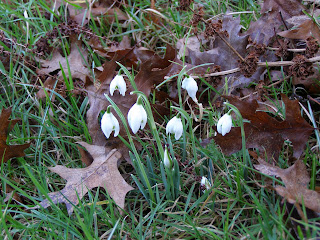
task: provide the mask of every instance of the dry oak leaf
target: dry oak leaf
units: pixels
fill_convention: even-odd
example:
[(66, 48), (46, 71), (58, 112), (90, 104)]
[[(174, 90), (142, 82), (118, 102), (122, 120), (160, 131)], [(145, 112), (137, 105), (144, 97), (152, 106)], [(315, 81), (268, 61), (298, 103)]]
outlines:
[(293, 204), (297, 203), (302, 204), (303, 201), (306, 207), (320, 214), (320, 193), (308, 189), (310, 178), (306, 169), (306, 167), (302, 160), (296, 161), (294, 165), (286, 169), (282, 169), (278, 167), (273, 166), (258, 157), (259, 165), (254, 165), (254, 167), (262, 173), (267, 175), (272, 176), (280, 177), (284, 183), (285, 187), (277, 185), (275, 189), (279, 195), (285, 198), (289, 203)]
[[(239, 67), (238, 57), (223, 40), (217, 37), (209, 43), (206, 39), (201, 39), (202, 35), (198, 36), (189, 37), (187, 44), (180, 40), (178, 41), (177, 45), (180, 54), (186, 51), (187, 61), (191, 64), (196, 66), (201, 64), (210, 63), (220, 66), (221, 71), (225, 71)], [(222, 18), (222, 27), (221, 31), (227, 31), (229, 36), (224, 38), (242, 57), (246, 57), (247, 51), (248, 39), (249, 35), (245, 34), (241, 34), (242, 27), (240, 23), (240, 17), (236, 18), (227, 15)], [(228, 79), (228, 86), (232, 89), (240, 88), (247, 85), (252, 82), (257, 82), (265, 68), (259, 67), (251, 77), (246, 77), (239, 72), (227, 75)], [(273, 55), (267, 54), (260, 57), (260, 61), (274, 61)], [(220, 89), (225, 87), (225, 81), (221, 81), (216, 89)], [(200, 50), (204, 46), (211, 46), (204, 51)]]
[(12, 110), (11, 108), (6, 108), (8, 109), (3, 109), (0, 116), (0, 163), (3, 162), (1, 161), (6, 162), (10, 159), (16, 157), (21, 157), (25, 156), (24, 151), (24, 150), (30, 146), (30, 143), (25, 144), (21, 145), (8, 145), (7, 142), (7, 137), (8, 133), (12, 130), (14, 126), (19, 120), (20, 119), (9, 120)]
[[(242, 101), (234, 96), (224, 96), (232, 104), (237, 107), (244, 119), (248, 119), (250, 123), (244, 123), (246, 143), (246, 148), (257, 148), (261, 153), (266, 152), (269, 162), (274, 158), (277, 162), (284, 141), (288, 139), (292, 142), (293, 148), (293, 156), (298, 159), (302, 153), (304, 149), (309, 136), (314, 130), (301, 115), (298, 100), (289, 100), (289, 98), (283, 94), (281, 94), (286, 110), (286, 119), (282, 121), (277, 120), (265, 112), (257, 111), (259, 105), (257, 101), (253, 99)], [(220, 134), (213, 138), (225, 154), (229, 155), (241, 150), (242, 146), (241, 133), (240, 127), (233, 127), (229, 133), (224, 136)]]
[(319, 43), (320, 41), (320, 30), (318, 25), (311, 19), (310, 19), (308, 20), (307, 20), (298, 26), (297, 26), (293, 29), (285, 31), (279, 32), (278, 35), (279, 35), (286, 38), (293, 39), (306, 39), (310, 37), (314, 37)]
[[(61, 165), (49, 168), (53, 172), (57, 173), (63, 178), (67, 180), (67, 184), (61, 191), (53, 192), (48, 194), (53, 203), (65, 203), (67, 208), (69, 215), (73, 213), (73, 205), (77, 205), (86, 193), (91, 189), (97, 187), (104, 187), (108, 193), (118, 206), (122, 209), (124, 208), (126, 194), (133, 189), (123, 178), (118, 170), (117, 163), (121, 157), (121, 153), (114, 149), (107, 153), (106, 152), (104, 147), (100, 146), (91, 145), (84, 142), (80, 142), (81, 145), (86, 148), (93, 158), (94, 160), (91, 165), (85, 168), (79, 168), (71, 169)], [(50, 201), (47, 199), (39, 203), (42, 207), (46, 208), (51, 205)]]
[(91, 70), (85, 66), (84, 60), (86, 60), (88, 55), (87, 51), (82, 49), (81, 42), (80, 40), (76, 40), (76, 36), (72, 36), (71, 41), (70, 54), (66, 57), (61, 55), (58, 49), (54, 50), (51, 60), (45, 60), (39, 59), (40, 63), (41, 61), (42, 68), (36, 71), (39, 74), (51, 75), (49, 74), (56, 71), (56, 70), (60, 70), (57, 77), (61, 79), (63, 75), (60, 67), (60, 63), (65, 74), (68, 75), (68, 63), (70, 68), (70, 73), (73, 78), (81, 79), (84, 83), (86, 76), (91, 76)]
[[(104, 17), (108, 18), (109, 22), (115, 21), (115, 16), (116, 14), (119, 21), (124, 21), (128, 19), (127, 15), (117, 7), (114, 6), (120, 5), (114, 1), (106, 0), (89, 2), (90, 7), (86, 1), (73, 1), (55, 0), (53, 7), (57, 10), (60, 6), (64, 5), (68, 6), (69, 13), (71, 18), (81, 25), (86, 25), (90, 19), (94, 19), (98, 17)], [(72, 5), (68, 4), (72, 2)], [(49, 4), (51, 3), (49, 0)]]
[(304, 9), (303, 5), (301, 4), (301, 0), (264, 0), (261, 9), (261, 17), (255, 22), (251, 23), (249, 28), (246, 34), (249, 34), (251, 36), (252, 40), (258, 43), (262, 43), (268, 45), (275, 34), (283, 24), (283, 22), (290, 18), (294, 16), (298, 16), (303, 14), (302, 10)]

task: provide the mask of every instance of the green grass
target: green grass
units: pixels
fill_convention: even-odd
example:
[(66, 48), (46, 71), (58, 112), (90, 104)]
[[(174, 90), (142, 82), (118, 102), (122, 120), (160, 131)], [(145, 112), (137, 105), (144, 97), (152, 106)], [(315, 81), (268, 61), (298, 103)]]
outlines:
[[(4, 45), (4, 50), (12, 52), (8, 60), (0, 54), (0, 96), (0, 109), (12, 107), (11, 119), (20, 118), (21, 120), (8, 135), (9, 144), (20, 144), (31, 142), (24, 158), (13, 159), (1, 165), (0, 186), (2, 193), (0, 200), (1, 211), (0, 220), (1, 236), (8, 239), (179, 239), (295, 239), (296, 235), (282, 199), (274, 191), (259, 187), (258, 183), (263, 186), (270, 182), (270, 178), (262, 176), (251, 166), (244, 166), (241, 152), (228, 157), (223, 155), (213, 142), (206, 148), (201, 147), (199, 139), (213, 134), (213, 127), (222, 113), (216, 112), (214, 108), (206, 109), (202, 124), (197, 126), (195, 138), (190, 128), (184, 134), (182, 140), (172, 143), (166, 140), (164, 130), (159, 131), (160, 138), (171, 146), (170, 151), (182, 162), (193, 168), (193, 175), (180, 168), (181, 187), (178, 199), (167, 200), (159, 163), (161, 162), (154, 141), (142, 141), (144, 149), (139, 153), (146, 168), (155, 198), (155, 202), (151, 204), (142, 193), (132, 178), (125, 178), (135, 189), (127, 194), (126, 207), (121, 215), (112, 199), (104, 189), (93, 189), (75, 206), (73, 215), (68, 215), (65, 205), (61, 204), (47, 208), (30, 209), (46, 198), (48, 193), (60, 190), (65, 186), (65, 181), (47, 169), (58, 164), (71, 168), (83, 167), (76, 142), (83, 141), (90, 143), (91, 139), (85, 121), (89, 103), (86, 97), (49, 91), (45, 100), (36, 99), (35, 95), (41, 85), (35, 70), (38, 63), (34, 58), (32, 47), (41, 37), (65, 20), (64, 9), (60, 8), (60, 15), (52, 11), (52, 7), (44, 1), (21, 1), (13, 0), (10, 5), (3, 0), (0, 4), (1, 21), (0, 29), (13, 43), (8, 46)], [(192, 11), (177, 12), (178, 2), (156, 1), (157, 10), (170, 20), (165, 26), (152, 23), (146, 10), (150, 5), (149, 1), (127, 1), (122, 8), (131, 18), (132, 24), (124, 25), (117, 20), (110, 22), (105, 18), (101, 20), (101, 25), (91, 21), (89, 25), (93, 33), (107, 38), (107, 42), (120, 42), (124, 36), (128, 36), (135, 42), (162, 55), (167, 43), (174, 45), (176, 40), (188, 36)], [(228, 11), (236, 12), (252, 11), (258, 16), (259, 7), (256, 1), (247, 0), (227, 1), (206, 1), (194, 1), (203, 4), (206, 18)], [(314, 189), (320, 171), (318, 153), (310, 149), (317, 140), (313, 137), (304, 155), (308, 168), (311, 172), (311, 185)], [(84, 42), (90, 52), (87, 66), (101, 66), (105, 59), (92, 51), (89, 42)], [(284, 81), (280, 87), (268, 89), (270, 96), (275, 97), (282, 93), (292, 93), (292, 83)], [(212, 182), (212, 191), (202, 192), (196, 177), (206, 176)], [(22, 200), (21, 204), (11, 199), (5, 203), (6, 189), (10, 185)], [(133, 174), (140, 182), (139, 174), (128, 164), (121, 164), (120, 169), (121, 173), (126, 175)], [(289, 167), (288, 159), (289, 144), (286, 144), (280, 158), (281, 168)], [(247, 28), (254, 17), (251, 13), (240, 14), (242, 24)], [(311, 239), (320, 228), (312, 224), (312, 219), (308, 225), (307, 234)], [(73, 89), (73, 78), (65, 71), (64, 81), (69, 91)], [(56, 40), (51, 43), (53, 47), (60, 47), (60, 42)], [(62, 50), (66, 52), (68, 41), (63, 41)], [(53, 20), (54, 24), (45, 18), (46, 11)], [(245, 180), (243, 173), (246, 167), (249, 174)], [(27, 22), (29, 26), (29, 38), (26, 37)], [(29, 19), (24, 18), (24, 11), (28, 13)], [(319, 112), (312, 112), (316, 117)], [(278, 180), (271, 178), (274, 183)]]

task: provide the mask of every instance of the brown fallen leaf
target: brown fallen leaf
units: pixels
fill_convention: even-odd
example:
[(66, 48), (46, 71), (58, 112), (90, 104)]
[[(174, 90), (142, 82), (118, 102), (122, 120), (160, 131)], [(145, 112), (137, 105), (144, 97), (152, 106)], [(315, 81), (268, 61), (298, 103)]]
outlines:
[(165, 57), (163, 59), (156, 55), (155, 54), (147, 60), (142, 63), (141, 67), (139, 72), (135, 78), (135, 82), (139, 91), (141, 91), (147, 95), (148, 97), (155, 84), (156, 85), (159, 84), (163, 81), (165, 76), (169, 74), (174, 64), (172, 62), (176, 56), (176, 52), (174, 48), (169, 45), (167, 45)]
[[(265, 112), (257, 111), (259, 106), (256, 100), (249, 99), (249, 100), (242, 101), (233, 96), (226, 96), (225, 98), (232, 104), (237, 107), (244, 119), (248, 119), (251, 123), (244, 123), (246, 142), (246, 148), (257, 148), (261, 153), (266, 152), (269, 162), (274, 158), (277, 162), (284, 141), (288, 139), (292, 142), (293, 148), (293, 156), (298, 159), (302, 153), (304, 149), (309, 136), (314, 130), (301, 115), (298, 100), (291, 100), (282, 93), (282, 99), (285, 105), (286, 111), (286, 119), (282, 121), (277, 120)], [(241, 139), (241, 132), (240, 127), (233, 127), (229, 133), (224, 136), (220, 134), (213, 138), (215, 141), (221, 148), (224, 153), (228, 155), (240, 151), (242, 147)]]
[(275, 34), (284, 23), (283, 21), (285, 21), (290, 18), (294, 16), (302, 15), (303, 13), (302, 11), (304, 8), (300, 0), (265, 0), (262, 5), (261, 12), (262, 16), (255, 22), (251, 23), (249, 28), (246, 34), (249, 34), (251, 36), (252, 40), (258, 43), (262, 43), (268, 45)]
[[(183, 40), (178, 41), (177, 46), (181, 55), (186, 48), (186, 54), (188, 62), (189, 63), (196, 66), (201, 64), (210, 63), (215, 64), (207, 67), (220, 66), (220, 71), (227, 71), (239, 67), (239, 58), (224, 41), (217, 37), (209, 42), (202, 35), (189, 38), (185, 49), (185, 44)], [(241, 34), (242, 27), (240, 23), (240, 18), (234, 18), (231, 16), (224, 16), (222, 20), (222, 32), (226, 31), (229, 35), (225, 38), (230, 45), (244, 58), (246, 58), (249, 34)], [(239, 72), (226, 75), (229, 80), (228, 85), (231, 90), (241, 87), (246, 86), (250, 83), (259, 80), (261, 75), (264, 71), (265, 68), (259, 67), (255, 73), (250, 77), (246, 77)], [(275, 61), (275, 55), (268, 53), (260, 57), (260, 61), (264, 62), (267, 61)], [(224, 87), (226, 81), (221, 81), (216, 88), (219, 90)], [(201, 50), (205, 47), (205, 51)]]
[[(53, 172), (57, 173), (63, 178), (67, 180), (67, 184), (61, 191), (53, 192), (48, 194), (53, 203), (65, 203), (69, 214), (72, 214), (73, 210), (73, 205), (77, 205), (86, 193), (91, 189), (97, 187), (104, 187), (108, 193), (118, 206), (122, 209), (124, 208), (126, 194), (133, 189), (130, 185), (128, 185), (119, 172), (117, 165), (118, 160), (121, 158), (121, 153), (115, 149), (109, 152), (106, 152), (104, 147), (92, 145), (80, 141), (80, 144), (86, 148), (94, 160), (91, 165), (85, 168), (79, 168), (71, 169), (61, 165), (49, 168)], [(40, 202), (40, 205), (45, 208), (51, 206), (51, 202), (47, 199)], [(34, 208), (39, 208), (38, 206)]]
[(293, 204), (297, 203), (301, 204), (303, 203), (308, 208), (316, 212), (316, 213), (320, 213), (320, 193), (312, 190), (308, 189), (310, 178), (306, 169), (306, 167), (302, 160), (297, 161), (290, 167), (286, 169), (282, 169), (278, 167), (272, 165), (259, 158), (259, 165), (254, 165), (254, 167), (262, 173), (267, 175), (272, 176), (280, 177), (284, 183), (285, 187), (277, 185), (275, 189), (279, 195), (285, 198), (288, 202)]
[[(19, 194), (16, 192), (15, 191), (9, 184), (6, 184), (6, 192), (5, 194), (6, 196), (4, 200), (3, 199), (4, 203), (5, 203), (11, 200), (14, 200), (19, 203), (23, 203), (23, 201)], [(14, 182), (18, 183), (18, 181), (14, 181)]]
[[(81, 25), (81, 24), (86, 25), (90, 19), (95, 18), (100, 16), (107, 17), (110, 22), (115, 20), (115, 16), (116, 14), (119, 21), (123, 21), (128, 19), (127, 15), (118, 8), (119, 4), (114, 1), (107, 0), (99, 1), (88, 2), (84, 1), (76, 1), (72, 3), (77, 5), (77, 8), (71, 5), (70, 5), (68, 1), (61, 0), (57, 0), (53, 3), (56, 11), (60, 6), (65, 5), (68, 7), (69, 13), (71, 18)], [(49, 4), (52, 3), (48, 0)]]
[[(60, 67), (60, 63), (65, 74), (68, 75), (68, 66), (67, 62), (69, 63), (70, 71), (72, 78), (81, 79), (84, 83), (86, 76), (91, 76), (91, 71), (84, 65), (83, 59), (87, 60), (88, 52), (81, 47), (81, 41), (76, 38), (78, 36), (71, 36), (70, 39), (71, 42), (70, 53), (67, 57), (61, 55), (58, 49), (54, 50), (51, 60), (46, 60), (38, 59), (41, 63), (41, 69), (38, 69), (37, 72), (38, 74), (51, 75), (49, 74), (59, 69), (58, 78), (62, 80), (62, 72)], [(46, 85), (46, 82), (43, 84)]]
[(299, 85), (301, 88), (301, 85), (303, 85), (308, 94), (312, 95), (320, 93), (320, 84), (319, 86), (320, 73), (318, 64), (314, 64), (313, 66), (314, 72), (312, 75), (307, 77), (308, 78), (302, 79), (297, 77), (293, 77), (292, 79), (292, 83), (295, 85)]
[(298, 26), (297, 26), (290, 30), (279, 32), (278, 35), (279, 35), (286, 38), (295, 39), (306, 39), (310, 37), (314, 37), (315, 38), (320, 42), (320, 30), (318, 25), (311, 19), (307, 20)]
[(86, 25), (89, 21), (89, 20), (93, 18), (93, 20), (98, 17), (105, 17), (107, 18), (109, 22), (115, 21), (117, 15), (118, 22), (119, 21), (124, 21), (128, 20), (128, 18), (126, 14), (120, 9), (116, 7), (112, 8), (111, 9), (109, 4), (109, 6), (102, 4), (94, 4), (92, 8), (90, 9), (84, 8), (83, 7), (81, 12), (75, 15), (71, 16), (71, 18), (77, 22), (79, 24), (81, 24)]
[(6, 162), (10, 159), (16, 157), (21, 157), (25, 156), (24, 151), (24, 150), (30, 146), (30, 142), (22, 145), (8, 145), (7, 142), (7, 137), (8, 133), (12, 130), (14, 126), (19, 120), (20, 119), (9, 120), (12, 110), (11, 108), (6, 108), (8, 109), (3, 109), (0, 116), (0, 163), (3, 162), (1, 161)]
[[(47, 92), (46, 89), (50, 89), (51, 90), (53, 89), (55, 84), (57, 80), (53, 77), (48, 77), (44, 83), (43, 84), (43, 88), (38, 91), (36, 95), (37, 98), (40, 99), (45, 99), (46, 97), (46, 92)], [(53, 95), (52, 100), (53, 102), (55, 98), (55, 95)], [(49, 95), (51, 94), (49, 93), (51, 92), (47, 93)]]

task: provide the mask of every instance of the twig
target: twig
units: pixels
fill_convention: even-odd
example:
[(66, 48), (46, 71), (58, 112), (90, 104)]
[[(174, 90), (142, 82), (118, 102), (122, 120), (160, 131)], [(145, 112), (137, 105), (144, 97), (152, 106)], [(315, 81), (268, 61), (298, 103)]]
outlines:
[[(287, 51), (294, 52), (303, 52), (307, 50), (304, 48), (300, 49), (287, 49)], [(277, 48), (267, 47), (268, 50), (278, 51), (280, 48)]]
[[(215, 32), (224, 43), (239, 57), (242, 62), (244, 62), (244, 59), (237, 50), (230, 45), (230, 44), (219, 32), (215, 31)], [(205, 20), (205, 19), (201, 17), (201, 21), (206, 24), (211, 20)], [(190, 8), (189, 8), (193, 13), (194, 14), (195, 14), (194, 10)]]
[[(258, 62), (258, 67), (271, 67), (286, 66), (290, 66), (294, 64), (294, 62), (292, 61), (279, 61), (277, 62)], [(238, 72), (240, 71), (240, 68), (235, 68), (229, 70), (218, 72), (207, 74), (206, 74), (200, 77), (209, 77), (226, 75)], [(307, 58), (307, 62), (311, 62), (312, 63), (320, 61), (320, 56), (318, 56), (308, 59)], [(191, 76), (194, 78), (201, 78), (198, 76)]]
[(243, 63), (244, 61), (244, 59), (236, 49), (234, 48), (233, 47), (229, 42), (225, 39), (224, 38), (219, 32), (216, 32), (217, 34), (224, 43), (238, 56)]

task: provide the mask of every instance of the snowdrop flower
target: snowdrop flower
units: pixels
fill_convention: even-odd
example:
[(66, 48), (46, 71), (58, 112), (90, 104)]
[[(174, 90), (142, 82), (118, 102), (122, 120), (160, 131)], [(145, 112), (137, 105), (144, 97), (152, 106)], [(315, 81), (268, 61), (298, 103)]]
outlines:
[(203, 176), (202, 177), (201, 182), (201, 186), (205, 187), (208, 191), (211, 187), (211, 184), (207, 178)]
[(228, 133), (230, 132), (232, 125), (232, 117), (227, 113), (223, 115), (219, 120), (217, 124), (217, 129), (218, 133), (222, 134), (222, 136), (223, 136)]
[(187, 90), (188, 94), (193, 100), (193, 101), (197, 103), (198, 102), (196, 96), (196, 94), (198, 89), (197, 82), (193, 79), (195, 78), (193, 78), (189, 76), (190, 77), (186, 77), (182, 82), (182, 88), (186, 90)]
[(123, 77), (121, 75), (117, 75), (117, 77), (116, 75), (112, 81), (111, 80), (110, 87), (110, 95), (113, 96), (114, 91), (118, 89), (121, 95), (125, 96), (126, 88), (126, 84)]
[(142, 101), (140, 97), (139, 96), (137, 101), (130, 109), (127, 116), (128, 122), (131, 129), (134, 134), (140, 129), (138, 128), (142, 129), (145, 127), (147, 120), (147, 114), (142, 104)]
[(166, 130), (166, 134), (170, 133), (173, 134), (174, 132), (175, 136), (175, 139), (178, 140), (182, 135), (183, 131), (183, 127), (182, 122), (180, 117), (175, 116), (167, 123)]
[(167, 148), (167, 145), (165, 148), (164, 154), (164, 158), (163, 162), (165, 166), (166, 167), (170, 169), (172, 168), (172, 160)]
[(119, 126), (119, 122), (111, 112), (110, 110), (111, 106), (108, 106), (107, 110), (103, 116), (101, 120), (101, 128), (106, 138), (109, 138), (112, 131), (114, 131), (114, 137), (116, 137), (119, 133), (120, 128)]

